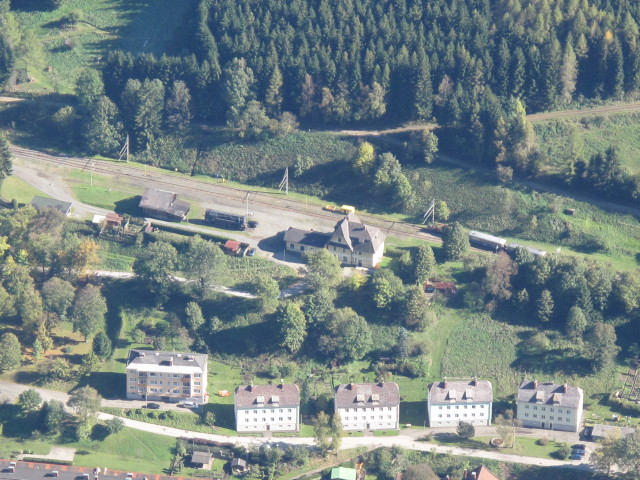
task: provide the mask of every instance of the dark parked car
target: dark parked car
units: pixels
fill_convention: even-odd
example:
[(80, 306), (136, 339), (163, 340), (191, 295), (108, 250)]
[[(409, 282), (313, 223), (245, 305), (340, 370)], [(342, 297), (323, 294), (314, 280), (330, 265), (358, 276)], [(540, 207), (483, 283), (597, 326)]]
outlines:
[(587, 452), (583, 449), (573, 449), (572, 452), (572, 454), (583, 455)]
[(572, 444), (572, 449), (585, 450), (586, 450), (586, 445), (584, 444), (574, 444), (573, 446)]
[(577, 454), (573, 454), (568, 457), (572, 460), (581, 460), (583, 459), (583, 455)]
[(253, 229), (257, 228), (259, 226), (259, 222), (254, 220), (251, 220), (247, 222), (248, 228)]
[(145, 407), (145, 408), (150, 409), (156, 410), (161, 408), (161, 406), (157, 403), (147, 403)]
[(246, 255), (250, 257), (253, 257), (256, 253), (256, 248), (251, 248), (247, 251)]

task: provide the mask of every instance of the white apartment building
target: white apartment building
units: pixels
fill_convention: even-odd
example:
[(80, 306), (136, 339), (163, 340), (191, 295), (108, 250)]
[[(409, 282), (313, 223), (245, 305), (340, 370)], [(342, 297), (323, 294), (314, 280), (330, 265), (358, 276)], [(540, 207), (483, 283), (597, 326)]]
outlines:
[(126, 368), (126, 375), (127, 379), (126, 394), (127, 399), (136, 400), (171, 402), (175, 403), (187, 399), (199, 403), (204, 403), (208, 402), (207, 383), (208, 372), (207, 367), (207, 354), (166, 352), (132, 349), (129, 353)]
[(583, 409), (583, 390), (578, 387), (570, 386), (566, 384), (556, 384), (552, 382), (541, 383), (536, 380), (530, 381), (524, 380), (518, 389), (517, 404), (517, 420), (525, 427), (574, 432), (578, 432), (581, 424)]
[(468, 381), (449, 381), (445, 378), (443, 382), (435, 382), (428, 387), (428, 400), (427, 404), (429, 427), (456, 427), (461, 420), (476, 426), (490, 426), (492, 419), (492, 406), (493, 398), (492, 385), (489, 381), (475, 379)]
[(400, 398), (398, 384), (381, 382), (379, 383), (351, 384), (342, 384), (337, 387), (334, 400), (334, 413), (340, 416), (344, 430), (348, 431), (359, 430), (357, 431), (388, 429), (399, 429)]
[(243, 385), (236, 388), (234, 407), (237, 432), (300, 431), (300, 394), (299, 387), (294, 384), (281, 383), (277, 385)]

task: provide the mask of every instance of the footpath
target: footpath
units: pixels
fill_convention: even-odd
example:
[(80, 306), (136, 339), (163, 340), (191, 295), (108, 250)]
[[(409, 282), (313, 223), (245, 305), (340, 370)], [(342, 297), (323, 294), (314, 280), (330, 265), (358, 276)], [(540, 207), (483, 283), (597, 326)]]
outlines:
[[(489, 459), (505, 462), (541, 466), (559, 466), (583, 469), (590, 468), (586, 459), (581, 461), (567, 461), (529, 457), (495, 451), (433, 444), (418, 440), (416, 437), (436, 432), (429, 429), (420, 430), (414, 429), (400, 432), (399, 436), (382, 437), (378, 436), (350, 437), (343, 438), (340, 449), (351, 449), (361, 447), (369, 449), (398, 446), (407, 449), (419, 451)], [(176, 438), (199, 439), (229, 445), (258, 446), (266, 443), (271, 444), (276, 443), (281, 446), (298, 445), (313, 447), (315, 443), (313, 438), (305, 437), (279, 437), (275, 438), (244, 436), (229, 436), (191, 431), (143, 422), (121, 417), (127, 427), (147, 432)], [(3, 381), (0, 385), (0, 399), (13, 401), (25, 389), (35, 389), (45, 401), (54, 399), (67, 403), (69, 394)], [(560, 432), (551, 432), (544, 430), (532, 430), (531, 436), (546, 437), (552, 436), (556, 439), (569, 442), (578, 440), (577, 434), (566, 434), (560, 439)], [(131, 401), (103, 399), (103, 406), (123, 407), (124, 402), (130, 407), (136, 408)], [(98, 418), (104, 421), (115, 416), (100, 412)], [(481, 435), (496, 431), (491, 427), (486, 427), (487, 431), (478, 431)]]

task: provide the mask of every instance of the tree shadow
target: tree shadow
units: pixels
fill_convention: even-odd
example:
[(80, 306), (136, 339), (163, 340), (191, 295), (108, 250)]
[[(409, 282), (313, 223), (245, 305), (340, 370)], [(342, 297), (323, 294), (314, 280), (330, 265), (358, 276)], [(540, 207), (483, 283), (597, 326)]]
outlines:
[(202, 406), (202, 410), (201, 414), (203, 419), (207, 412), (213, 412), (216, 417), (216, 426), (233, 430), (235, 430), (234, 404), (219, 404), (209, 403)]
[(419, 426), (424, 426), (426, 423), (426, 404), (422, 401), (402, 401), (400, 407), (400, 424), (409, 424)]
[(127, 214), (138, 217), (143, 217), (144, 215), (143, 211), (139, 206), (141, 199), (141, 195), (138, 195), (130, 197), (114, 202), (115, 206), (114, 211), (119, 214)]
[(106, 372), (93, 372), (89, 375), (81, 378), (78, 384), (78, 387), (90, 386), (96, 389), (100, 395), (104, 398), (114, 399), (125, 398), (126, 375), (124, 373)]
[(105, 440), (109, 435), (109, 431), (106, 426), (99, 424), (95, 424), (92, 429), (91, 434), (91, 438), (92, 440), (101, 442)]

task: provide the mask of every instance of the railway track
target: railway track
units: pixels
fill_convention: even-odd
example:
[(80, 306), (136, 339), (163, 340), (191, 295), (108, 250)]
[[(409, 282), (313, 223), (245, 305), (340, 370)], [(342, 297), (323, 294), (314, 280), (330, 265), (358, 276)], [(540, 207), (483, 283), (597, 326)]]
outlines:
[[(74, 157), (63, 157), (50, 155), (42, 152), (15, 146), (11, 146), (11, 151), (16, 157), (39, 162), (63, 168), (69, 168), (111, 176), (118, 176), (137, 181), (151, 182), (160, 188), (170, 189), (178, 187), (194, 196), (205, 195), (235, 200), (240, 204), (244, 203), (249, 194), (251, 203), (265, 207), (287, 211), (291, 211), (326, 220), (337, 221), (338, 217), (333, 213), (323, 211), (320, 207), (314, 205), (312, 211), (305, 202), (288, 198), (282, 195), (246, 190), (196, 179), (176, 176), (167, 173), (149, 172), (126, 164), (107, 161)], [(386, 220), (375, 216), (357, 213), (359, 217), (364, 223), (378, 227), (386, 233), (394, 236), (416, 238), (441, 243), (441, 238), (422, 232), (422, 225)]]

